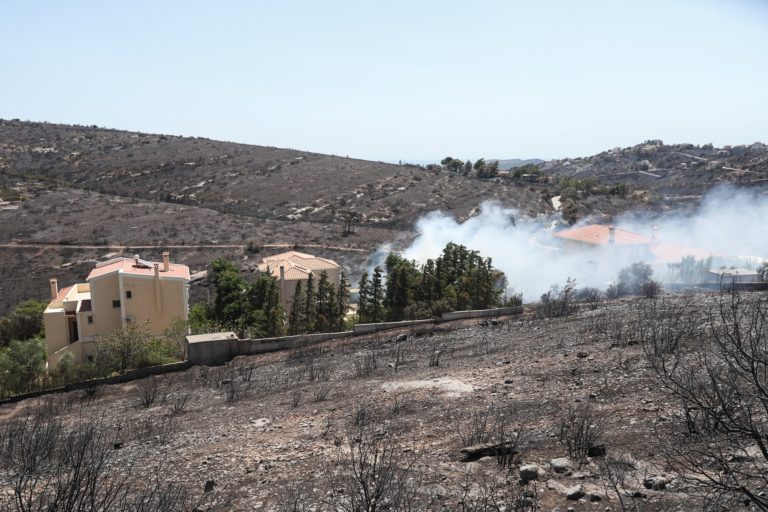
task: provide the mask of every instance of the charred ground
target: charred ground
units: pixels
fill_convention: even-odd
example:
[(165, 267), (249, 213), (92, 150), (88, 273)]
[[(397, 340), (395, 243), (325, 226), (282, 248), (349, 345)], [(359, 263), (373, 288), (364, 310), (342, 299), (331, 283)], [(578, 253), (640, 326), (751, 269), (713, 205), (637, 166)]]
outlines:
[[(665, 454), (671, 446), (685, 443), (686, 412), (656, 378), (637, 328), (655, 306), (686, 320), (678, 348), (684, 355), (702, 343), (695, 333), (704, 333), (709, 312), (716, 311), (719, 296), (667, 297), (664, 301), (619, 300), (560, 319), (537, 319), (532, 313), (491, 322), (466, 322), (342, 341), (261, 356), (240, 358), (223, 367), (197, 367), (182, 373), (53, 398), (63, 408), (57, 412), (67, 426), (84, 419), (99, 423), (115, 443), (115, 468), (124, 460), (137, 460), (134, 476), (147, 477), (162, 463), (164, 474), (201, 496), (206, 487), (214, 493), (216, 510), (292, 510), (290, 504), (334, 503), (348, 493), (348, 449), (362, 442), (388, 442), (398, 465), (408, 465), (419, 510), (483, 510), (476, 501), (491, 494), (505, 503), (537, 503), (545, 509), (621, 510), (613, 485), (622, 491), (627, 506), (637, 505), (637, 510), (701, 510), (707, 498), (672, 472)], [(465, 448), (496, 438), (482, 433), (501, 424), (517, 452), (504, 467), (496, 456), (473, 458)], [(588, 424), (600, 427), (588, 441), (598, 449), (580, 463), (573, 452), (569, 461), (552, 461), (569, 456), (568, 443), (577, 441), (573, 433), (563, 435), (563, 427), (583, 420), (586, 412)], [(46, 400), (31, 400), (0, 408), (0, 423), (23, 417)], [(524, 471), (536, 471), (536, 478), (524, 485), (519, 481)], [(728, 459), (746, 471), (752, 458)], [(148, 405), (144, 398), (153, 387), (158, 394)]]

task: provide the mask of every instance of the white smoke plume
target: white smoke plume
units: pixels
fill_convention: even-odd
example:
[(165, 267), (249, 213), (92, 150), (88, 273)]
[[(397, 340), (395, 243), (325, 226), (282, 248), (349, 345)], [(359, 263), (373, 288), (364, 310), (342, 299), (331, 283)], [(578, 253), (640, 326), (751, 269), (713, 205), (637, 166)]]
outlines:
[[(654, 266), (655, 278), (663, 282), (670, 279), (667, 261), (633, 255), (631, 251), (615, 251), (609, 247), (597, 247), (579, 251), (563, 251), (559, 239), (552, 236), (555, 226), (563, 227), (558, 216), (525, 217), (515, 210), (489, 202), (481, 205), (480, 214), (461, 223), (443, 212), (431, 212), (416, 222), (417, 237), (403, 253), (404, 257), (423, 263), (429, 258), (436, 258), (447, 243), (452, 242), (463, 245), (493, 259), (493, 264), (506, 274), (511, 291), (521, 292), (526, 302), (535, 301), (554, 284), (563, 285), (568, 277), (575, 278), (579, 287), (590, 286), (605, 289), (616, 277), (620, 269), (638, 261), (644, 261)], [(721, 187), (710, 191), (694, 214), (667, 214), (660, 217), (647, 212), (632, 212), (617, 219), (614, 226), (657, 239), (658, 244), (673, 246), (682, 258), (689, 251), (700, 257), (712, 254), (715, 268), (725, 265), (754, 269), (768, 254), (768, 193)]]

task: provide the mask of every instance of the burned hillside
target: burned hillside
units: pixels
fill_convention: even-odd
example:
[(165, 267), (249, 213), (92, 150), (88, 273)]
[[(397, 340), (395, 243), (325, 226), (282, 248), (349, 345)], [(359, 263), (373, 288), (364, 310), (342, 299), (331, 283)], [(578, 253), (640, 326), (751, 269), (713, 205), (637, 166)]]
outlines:
[[(260, 356), (239, 358), (224, 367), (196, 367), (185, 372), (100, 389), (2, 406), (0, 417), (4, 430), (45, 403), (58, 403), (60, 422), (70, 427), (83, 420), (95, 422), (110, 441), (112, 469), (123, 460), (141, 461), (133, 466), (134, 477), (146, 479), (161, 465), (171, 484), (185, 485), (191, 501), (206, 497), (216, 510), (298, 510), (319, 507), (342, 507), (365, 500), (361, 485), (378, 488), (381, 507), (390, 509), (459, 510), (535, 509), (616, 510), (701, 509), (716, 502), (729, 510), (765, 509), (760, 493), (765, 489), (766, 460), (758, 447), (764, 441), (765, 413), (748, 398), (751, 386), (764, 383), (764, 376), (740, 369), (728, 355), (737, 340), (758, 365), (765, 346), (765, 295), (747, 294), (740, 296), (718, 295), (674, 296), (656, 300), (629, 299), (585, 306), (573, 316), (555, 319), (541, 318), (534, 312), (492, 321), (458, 323), (328, 343)], [(1, 470), (5, 500), (13, 499), (13, 464), (6, 458)], [(717, 389), (697, 379), (720, 367)], [(670, 381), (674, 361), (688, 380)], [(377, 481), (370, 472), (374, 458), (386, 479)], [(715, 389), (727, 391), (734, 400), (718, 403)], [(695, 397), (685, 393), (691, 384), (699, 387)], [(704, 356), (718, 365), (700, 365)], [(745, 329), (734, 339), (736, 324)]]

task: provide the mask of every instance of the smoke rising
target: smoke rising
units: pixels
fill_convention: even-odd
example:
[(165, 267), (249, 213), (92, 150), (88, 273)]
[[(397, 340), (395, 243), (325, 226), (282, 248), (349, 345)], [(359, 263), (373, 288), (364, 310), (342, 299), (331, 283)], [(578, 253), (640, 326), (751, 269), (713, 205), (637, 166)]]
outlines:
[[(662, 216), (648, 212), (634, 211), (618, 218), (614, 226), (655, 239), (654, 245), (666, 248), (665, 257), (640, 255), (613, 247), (585, 246), (580, 250), (566, 250), (553, 232), (568, 226), (561, 221), (559, 214), (534, 218), (526, 217), (517, 211), (492, 202), (483, 203), (479, 214), (461, 223), (443, 212), (430, 212), (416, 222), (417, 237), (403, 253), (405, 257), (421, 263), (440, 255), (443, 247), (450, 242), (461, 244), (493, 259), (493, 264), (506, 274), (511, 291), (522, 292), (525, 301), (535, 301), (554, 284), (562, 284), (570, 277), (576, 279), (579, 287), (591, 286), (604, 290), (616, 277), (620, 269), (638, 261), (643, 261), (653, 265), (655, 278), (663, 282), (672, 280), (668, 264), (680, 261), (687, 253), (700, 258), (713, 257), (712, 267), (731, 266), (754, 269), (768, 256), (768, 194), (719, 186), (703, 198), (697, 211), (692, 214), (666, 214)], [(577, 226), (591, 223), (587, 220)]]

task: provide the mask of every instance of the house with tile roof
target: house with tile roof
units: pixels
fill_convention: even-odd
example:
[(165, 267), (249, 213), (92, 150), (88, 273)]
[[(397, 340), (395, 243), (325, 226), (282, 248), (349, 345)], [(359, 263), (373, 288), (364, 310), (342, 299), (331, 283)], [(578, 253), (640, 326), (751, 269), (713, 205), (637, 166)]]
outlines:
[(554, 237), (559, 240), (561, 250), (568, 253), (588, 251), (601, 247), (607, 247), (621, 254), (633, 257), (640, 261), (660, 263), (673, 263), (680, 262), (685, 256), (693, 256), (700, 259), (704, 259), (715, 255), (710, 251), (684, 245), (663, 242), (654, 237), (649, 237), (610, 225), (588, 224), (553, 233)]
[(619, 228), (612, 225), (588, 224), (553, 233), (554, 237), (559, 240), (562, 251), (571, 253), (576, 252), (590, 251), (601, 247), (606, 248), (643, 261), (652, 259), (651, 253), (652, 239), (643, 235)]
[(152, 335), (161, 335), (175, 320), (188, 318), (188, 284), (190, 280), (190, 271), (186, 265), (171, 263), (169, 253), (164, 251), (161, 262), (144, 261), (138, 256), (131, 258), (115, 258), (99, 263), (89, 274), (85, 282), (59, 289), (57, 278), (50, 279), (51, 300), (44, 313), (44, 319), (49, 367), (57, 364), (66, 353), (73, 354), (75, 361), (81, 363), (92, 359), (95, 354), (95, 341), (130, 322), (147, 323)]
[(287, 312), (292, 304), (297, 282), (301, 281), (305, 287), (310, 274), (314, 274), (315, 287), (322, 272), (326, 272), (328, 278), (334, 289), (338, 289), (340, 281), (341, 266), (332, 260), (296, 251), (290, 251), (263, 258), (258, 267), (259, 272), (269, 273), (279, 280), (280, 286), (280, 304)]

